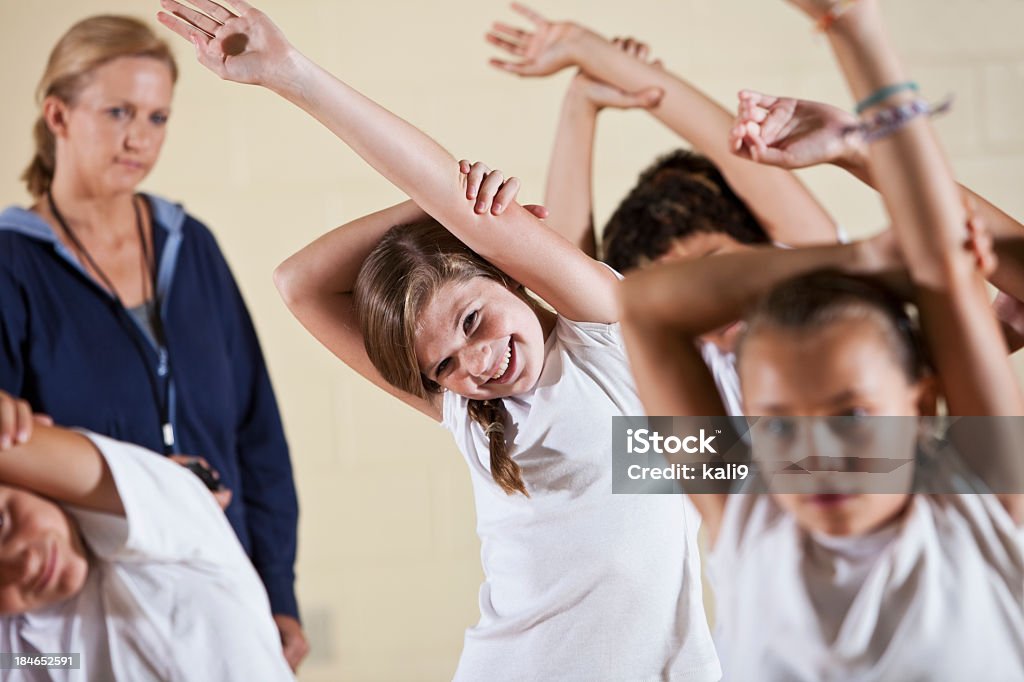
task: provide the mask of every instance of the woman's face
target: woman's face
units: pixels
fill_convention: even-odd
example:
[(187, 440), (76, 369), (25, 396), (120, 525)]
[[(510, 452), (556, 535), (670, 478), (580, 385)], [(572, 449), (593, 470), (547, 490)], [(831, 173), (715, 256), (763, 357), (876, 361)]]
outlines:
[(446, 283), (436, 292), (419, 316), (415, 350), (422, 375), (443, 387), (469, 399), (484, 400), (522, 394), (532, 389), (539, 378), (544, 362), (544, 333), (536, 313), (526, 302), (499, 282), (485, 277), (475, 277), (467, 281)]
[[(879, 322), (861, 317), (840, 320), (817, 330), (792, 330), (764, 327), (746, 339), (738, 365), (746, 415), (762, 417), (752, 428), (755, 455), (761, 465), (770, 469), (774, 453), (777, 463), (808, 462), (811, 474), (782, 468), (767, 481), (774, 498), (804, 528), (833, 535), (862, 534), (894, 520), (907, 503), (908, 493), (866, 494), (862, 490), (904, 491), (910, 489), (917, 432), (915, 419), (868, 419), (874, 416), (917, 416), (930, 397), (929, 382), (910, 382), (897, 361)], [(889, 459), (910, 462), (881, 474)], [(828, 470), (836, 463), (843, 464), (842, 471)], [(827, 418), (793, 420), (793, 416)]]
[(65, 600), (77, 594), (84, 585), (88, 570), (87, 554), (76, 525), (59, 506), (45, 498), (21, 489), (7, 486), (0, 486), (0, 614), (15, 614), (36, 610)]
[(165, 136), (173, 89), (172, 75), (168, 65), (156, 59), (145, 57), (120, 57), (95, 69), (70, 106), (66, 106), (51, 98), (47, 104), (47, 118), (57, 139), (57, 173), (69, 172), (71, 182), (92, 194), (101, 196), (132, 191), (146, 177), (157, 161)]

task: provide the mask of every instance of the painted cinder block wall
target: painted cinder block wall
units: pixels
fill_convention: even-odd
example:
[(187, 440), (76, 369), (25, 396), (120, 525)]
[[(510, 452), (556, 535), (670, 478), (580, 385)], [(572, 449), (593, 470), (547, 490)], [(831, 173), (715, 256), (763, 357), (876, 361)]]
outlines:
[[(480, 571), (471, 489), (465, 467), (444, 429), (377, 391), (346, 369), (301, 329), (282, 304), (269, 277), (276, 263), (327, 229), (404, 198), (317, 124), (265, 91), (220, 82), (194, 62), (189, 45), (175, 42), (182, 69), (163, 158), (143, 188), (178, 200), (212, 227), (235, 272), (261, 334), (291, 443), (302, 508), (298, 589), (314, 651), (299, 675), (303, 681), (447, 679), (453, 674), (465, 628), (475, 622)], [(544, 80), (521, 80), (488, 68), (484, 32), (493, 19), (515, 19), (504, 3), (445, 0), (267, 0), (263, 5), (301, 48), (344, 79), (436, 137), (457, 156), (483, 160), (523, 179), (522, 199), (541, 201), (548, 155), (568, 73)], [(937, 124), (959, 178), (1017, 217), (1024, 216), (1024, 128), (1018, 121), (1024, 106), (1024, 3), (1020, 0), (885, 0), (885, 13), (910, 71), (932, 99), (955, 93), (954, 111)], [(552, 17), (575, 17), (607, 35), (632, 35), (647, 41), (668, 66), (731, 107), (739, 88), (822, 99), (846, 106), (851, 104), (824, 41), (813, 35), (804, 19), (780, 0), (634, 0), (628, 2), (555, 0), (536, 7)], [(153, 19), (157, 3), (146, 0), (79, 0), (48, 4), (0, 0), (0, 60), (5, 104), (0, 110), (0, 202), (24, 204), (28, 198), (17, 178), (29, 157), (34, 89), (51, 45), (72, 22), (93, 13), (118, 12)], [(677, 145), (672, 135), (642, 112), (607, 112), (600, 121), (594, 211), (600, 225), (651, 158)], [(801, 175), (853, 236), (870, 234), (885, 224), (881, 207), (874, 195), (836, 169), (813, 169)]]

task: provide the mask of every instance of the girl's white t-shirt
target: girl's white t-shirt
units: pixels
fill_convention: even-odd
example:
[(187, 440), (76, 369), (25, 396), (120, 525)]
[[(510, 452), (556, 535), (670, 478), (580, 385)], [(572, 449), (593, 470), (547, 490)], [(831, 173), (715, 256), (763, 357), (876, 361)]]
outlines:
[(482, 680), (718, 680), (721, 674), (702, 604), (699, 558), (693, 530), (697, 521), (688, 514), (681, 495), (613, 495), (612, 490), (612, 416), (645, 414), (635, 391), (618, 324), (576, 323), (560, 317), (546, 343), (544, 367), (536, 387), (529, 394), (504, 399), (510, 455), (520, 467), (530, 498), (506, 494), (491, 478), (489, 448), (480, 426), (468, 419), (466, 399), (449, 392), (444, 395), (443, 424), (451, 431), (468, 464), (473, 482), (485, 580), (479, 591), (480, 621), (467, 631), (456, 680)]
[(903, 518), (876, 533), (852, 538), (807, 533), (765, 493), (730, 496), (718, 538), (706, 564), (716, 597), (716, 640), (726, 680), (771, 682), (898, 681), (1024, 680), (1024, 534), (993, 495), (915, 495)]

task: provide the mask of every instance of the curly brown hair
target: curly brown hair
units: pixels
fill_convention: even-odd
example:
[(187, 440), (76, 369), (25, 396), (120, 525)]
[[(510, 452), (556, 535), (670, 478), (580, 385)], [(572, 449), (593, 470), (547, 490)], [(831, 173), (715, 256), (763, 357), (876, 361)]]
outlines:
[(770, 244), (770, 238), (748, 207), (731, 189), (717, 167), (705, 156), (680, 148), (663, 156), (640, 174), (638, 182), (616, 209), (603, 230), (603, 260), (617, 271), (625, 272), (655, 260), (669, 250), (673, 241), (698, 233), (723, 233), (744, 244)]

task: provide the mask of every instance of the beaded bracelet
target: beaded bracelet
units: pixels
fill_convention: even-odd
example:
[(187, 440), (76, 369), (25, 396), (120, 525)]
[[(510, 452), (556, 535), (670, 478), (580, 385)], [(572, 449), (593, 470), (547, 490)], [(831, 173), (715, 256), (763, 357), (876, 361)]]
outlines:
[(857, 132), (861, 134), (863, 139), (867, 143), (872, 143), (890, 135), (920, 116), (934, 116), (948, 112), (952, 106), (952, 96), (933, 106), (922, 99), (916, 99), (910, 102), (882, 109), (871, 117), (854, 126), (849, 126), (842, 131), (844, 135)]
[(893, 95), (903, 91), (907, 90), (917, 93), (919, 89), (918, 83), (911, 81), (894, 84), (880, 88), (856, 105), (855, 112), (858, 116), (866, 110), (884, 101)]
[(839, 18), (856, 4), (859, 0), (837, 0), (817, 22), (816, 27), (818, 31), (823, 33), (828, 31)]

